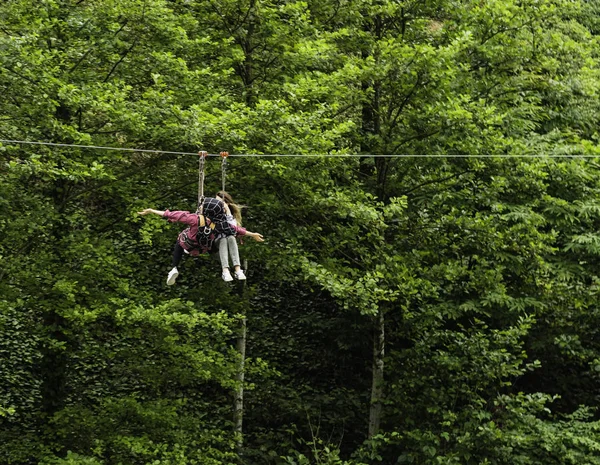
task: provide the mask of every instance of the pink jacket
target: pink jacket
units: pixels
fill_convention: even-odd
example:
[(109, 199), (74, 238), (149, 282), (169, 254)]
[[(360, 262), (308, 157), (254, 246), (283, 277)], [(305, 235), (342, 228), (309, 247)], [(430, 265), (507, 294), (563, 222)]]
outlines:
[[(195, 241), (196, 239), (199, 227), (199, 216), (195, 213), (191, 213), (187, 211), (172, 211), (166, 210), (162, 216), (170, 222), (179, 222), (189, 225), (186, 229), (179, 234), (178, 239), (179, 244), (192, 255), (195, 256), (199, 255), (200, 250), (196, 248), (191, 248), (184, 240), (185, 234), (190, 240)], [(242, 236), (246, 234), (246, 229), (236, 225), (232, 225), (236, 231), (237, 235)], [(207, 225), (211, 224), (210, 219), (206, 218)], [(204, 250), (201, 252), (206, 252), (209, 250)]]

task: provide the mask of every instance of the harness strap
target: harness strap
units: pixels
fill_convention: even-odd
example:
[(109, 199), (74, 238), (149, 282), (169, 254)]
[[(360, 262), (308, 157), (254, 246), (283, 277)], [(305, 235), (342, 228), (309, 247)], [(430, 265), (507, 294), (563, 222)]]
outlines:
[(196, 235), (196, 240), (192, 240), (192, 239), (189, 235), (189, 228), (183, 231), (182, 231), (181, 235), (186, 245), (191, 249), (204, 249), (203, 245), (200, 241), (202, 236), (209, 238), (213, 233), (217, 223), (211, 222), (208, 225), (206, 219), (203, 215), (199, 215), (199, 220), (198, 231)]

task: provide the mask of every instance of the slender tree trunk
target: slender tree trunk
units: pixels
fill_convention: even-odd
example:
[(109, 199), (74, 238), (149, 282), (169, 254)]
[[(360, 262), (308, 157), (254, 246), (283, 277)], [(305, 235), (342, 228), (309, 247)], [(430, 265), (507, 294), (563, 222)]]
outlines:
[[(368, 438), (371, 438), (379, 432), (382, 410), (384, 367), (384, 352), (385, 340), (384, 311), (381, 307), (374, 320), (372, 372), (372, 381), (369, 417)], [(362, 89), (364, 93), (371, 92), (371, 99), (362, 106), (362, 129), (361, 152), (368, 154), (379, 154), (382, 147), (381, 140), (381, 82), (376, 78), (362, 83)], [(372, 56), (378, 64), (380, 59), (377, 43), (382, 39), (383, 29), (383, 21), (381, 15), (365, 18), (365, 30), (373, 36), (374, 46), (369, 49), (363, 50), (362, 57), (366, 59)], [(377, 196), (382, 200), (385, 195), (385, 181), (387, 174), (386, 166), (383, 160), (376, 158), (373, 164), (375, 169), (368, 166), (365, 159), (361, 159), (361, 174), (366, 175), (372, 175), (374, 171), (377, 176), (375, 183)]]
[(380, 309), (374, 320), (373, 355), (372, 366), (372, 381), (370, 409), (368, 438), (371, 438), (379, 432), (382, 410), (384, 370), (385, 340), (385, 322), (383, 309)]
[(387, 193), (387, 183), (388, 171), (390, 166), (391, 160), (388, 158), (377, 158), (375, 161), (375, 165), (377, 176), (377, 184), (376, 193), (379, 200), (387, 204), (389, 200)]
[(238, 384), (235, 394), (234, 426), (235, 432), (238, 435), (236, 444), (239, 454), (243, 446), (243, 423), (244, 401), (244, 387), (245, 365), (246, 341), (247, 321), (244, 309), (242, 320), (241, 318), (237, 342), (237, 349), (240, 356), (238, 366), (236, 377)]
[(244, 49), (244, 60), (242, 76), (242, 80), (244, 84), (245, 101), (248, 106), (252, 106), (255, 102), (254, 81), (254, 62), (253, 58), (254, 50), (254, 36), (256, 24), (255, 20), (256, 0), (252, 0), (250, 1), (246, 36), (244, 40), (243, 51)]
[[(42, 380), (41, 389), (41, 402), (44, 413), (49, 417), (64, 407), (67, 396), (68, 351), (58, 347), (64, 346), (69, 347), (71, 342), (68, 329), (68, 322), (58, 311), (46, 307), (43, 317), (43, 321), (48, 341), (41, 350), (42, 360), (40, 371)], [(70, 190), (69, 181), (65, 180), (57, 180), (52, 188), (51, 195), (54, 208), (60, 219), (64, 219), (64, 212), (68, 199), (68, 194)], [(65, 256), (63, 249), (59, 246), (68, 233), (63, 226), (68, 222), (57, 220), (50, 229), (52, 243), (56, 244), (53, 251), (55, 263), (65, 264), (68, 260)], [(62, 104), (57, 111), (58, 117), (64, 121), (69, 121), (72, 112)]]
[[(243, 447), (243, 424), (244, 402), (245, 357), (246, 355), (247, 329), (246, 306), (246, 299), (242, 299), (241, 311), (242, 317), (239, 326), (236, 346), (239, 354), (239, 359), (236, 376), (237, 386), (234, 396), (234, 431), (237, 437), (236, 447), (238, 455), (241, 458)], [(241, 298), (245, 295), (246, 285), (246, 280), (241, 282), (239, 290)], [(247, 273), (247, 261), (244, 259), (243, 268)]]
[[(381, 146), (380, 140), (381, 132), (381, 117), (380, 113), (381, 97), (381, 84), (379, 79), (369, 79), (362, 82), (361, 87), (363, 95), (372, 94), (370, 100), (364, 103), (361, 110), (361, 128), (360, 151), (364, 154), (372, 155), (379, 153)], [(365, 26), (365, 31), (374, 35), (375, 39), (380, 41), (382, 34), (382, 20), (379, 14), (373, 19), (369, 18)], [(371, 157), (360, 157), (360, 172), (365, 177), (371, 177), (375, 171), (375, 167), (367, 159)], [(370, 48), (362, 50), (361, 55), (364, 60), (373, 57), (378, 63), (379, 59), (379, 52)]]

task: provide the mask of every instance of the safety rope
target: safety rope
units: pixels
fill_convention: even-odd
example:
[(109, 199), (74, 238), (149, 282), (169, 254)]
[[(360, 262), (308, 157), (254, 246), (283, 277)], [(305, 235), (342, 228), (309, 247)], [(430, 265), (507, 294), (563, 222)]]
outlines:
[(196, 213), (202, 214), (202, 209), (204, 198), (204, 180), (205, 176), (204, 169), (206, 157), (208, 157), (208, 152), (204, 151), (198, 151), (199, 161), (199, 170), (198, 193), (198, 205)]
[(227, 159), (230, 153), (226, 152), (220, 152), (220, 156), (222, 157), (221, 169), (222, 177), (222, 191), (225, 191), (226, 179)]

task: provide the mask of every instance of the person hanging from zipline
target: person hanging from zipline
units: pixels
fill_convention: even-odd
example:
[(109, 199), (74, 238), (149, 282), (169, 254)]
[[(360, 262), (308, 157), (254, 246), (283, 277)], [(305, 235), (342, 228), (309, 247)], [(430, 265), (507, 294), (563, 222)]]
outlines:
[[(236, 237), (244, 235), (238, 232), (245, 229), (241, 227), (242, 220), (241, 211), (242, 207), (234, 202), (230, 194), (221, 189), (214, 197), (223, 201), (225, 210), (226, 218), (230, 226), (236, 229), (236, 235), (228, 235), (220, 233), (215, 237), (214, 248), (218, 251), (222, 269), (222, 279), (227, 282), (233, 280), (230, 272), (229, 261), (230, 256), (234, 269), (235, 277), (240, 280), (246, 279), (243, 271), (240, 266), (240, 260)], [(250, 233), (246, 231), (245, 235), (249, 235), (259, 242), (264, 242), (262, 234)]]
[(235, 276), (239, 280), (245, 280), (246, 276), (240, 266), (240, 261), (235, 236), (249, 236), (260, 242), (264, 241), (262, 234), (250, 232), (241, 227), (241, 207), (235, 203), (229, 194), (225, 190), (226, 171), (228, 152), (221, 152), (222, 190), (213, 198), (204, 196), (204, 165), (209, 152), (199, 151), (199, 157), (198, 208), (195, 214), (185, 211), (176, 211), (147, 209), (137, 212), (141, 215), (154, 214), (162, 216), (171, 222), (182, 222), (189, 226), (180, 233), (174, 247), (172, 263), (172, 268), (168, 275), (167, 284), (173, 286), (179, 274), (178, 267), (184, 253), (196, 256), (202, 253), (211, 252), (216, 240), (222, 266), (222, 277), (225, 282), (233, 281), (229, 267), (228, 258), (230, 254), (234, 267)]
[[(240, 266), (239, 254), (235, 240), (235, 236), (248, 236), (259, 242), (264, 241), (262, 234), (251, 232), (236, 224), (235, 216), (241, 217), (238, 205), (234, 203), (228, 193), (220, 192), (231, 201), (233, 207), (229, 207), (222, 198), (216, 198), (208, 197), (204, 199), (199, 212), (195, 213), (184, 211), (157, 210), (148, 208), (137, 213), (141, 215), (154, 214), (161, 216), (171, 222), (181, 222), (189, 226), (180, 233), (174, 247), (172, 261), (172, 268), (168, 275), (167, 284), (174, 285), (179, 273), (178, 268), (184, 253), (194, 256), (213, 251), (213, 245), (217, 240), (222, 266), (222, 278), (228, 282), (233, 280), (229, 268), (227, 255), (231, 254), (236, 278), (242, 281), (246, 278)], [(233, 208), (234, 213), (232, 216), (230, 208)]]

